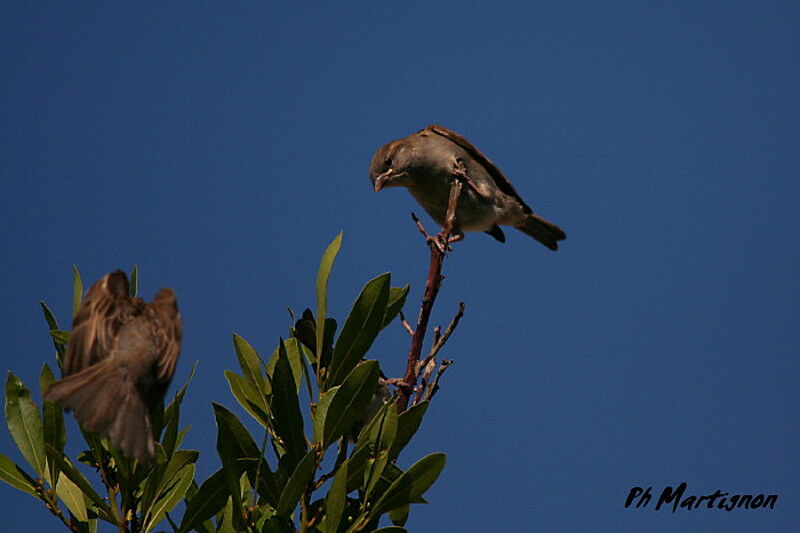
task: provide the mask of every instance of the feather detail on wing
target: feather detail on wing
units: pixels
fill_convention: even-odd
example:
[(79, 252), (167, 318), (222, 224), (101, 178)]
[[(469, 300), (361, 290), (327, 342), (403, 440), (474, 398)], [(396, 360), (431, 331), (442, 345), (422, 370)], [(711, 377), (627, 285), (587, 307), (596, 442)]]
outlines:
[(128, 294), (128, 281), (124, 272), (118, 270), (107, 275), (93, 285), (87, 292), (73, 320), (71, 338), (63, 361), (62, 370), (65, 376), (74, 374), (105, 359), (112, 350), (119, 330), (132, 318), (142, 312), (144, 305), (143, 300), (130, 298)]
[(430, 132), (441, 136), (449, 140), (457, 145), (467, 152), (484, 167), (502, 192), (516, 199), (522, 206), (525, 213), (533, 213), (532, 209), (528, 206), (515, 190), (510, 180), (501, 172), (497, 166), (468, 140), (457, 133), (445, 127), (435, 124), (429, 126), (417, 133), (425, 133)]

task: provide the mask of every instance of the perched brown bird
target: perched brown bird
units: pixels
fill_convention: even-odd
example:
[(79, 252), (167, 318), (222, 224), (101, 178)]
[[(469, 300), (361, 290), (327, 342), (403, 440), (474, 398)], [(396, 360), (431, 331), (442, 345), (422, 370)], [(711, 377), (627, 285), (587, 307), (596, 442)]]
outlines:
[(151, 462), (155, 454), (151, 416), (162, 400), (173, 375), (180, 351), (182, 324), (174, 291), (166, 288), (159, 291), (151, 303), (129, 296), (129, 283), (125, 273), (118, 270), (103, 277), (88, 290), (74, 318), (71, 336), (62, 364), (63, 379), (52, 384), (44, 394), (45, 400), (61, 400), (64, 408), (72, 410), (85, 429), (96, 432), (106, 437), (127, 456), (145, 463)]
[(461, 236), (461, 231), (484, 231), (502, 243), (506, 238), (498, 225), (509, 225), (529, 235), (552, 250), (557, 250), (558, 242), (566, 238), (566, 234), (557, 226), (534, 213), (518, 194), (507, 177), (485, 156), (464, 137), (442, 126), (432, 125), (416, 133), (384, 145), (374, 155), (370, 165), (369, 173), (376, 193), (385, 187), (404, 186), (438, 224), (445, 222), (451, 183), (455, 178), (464, 183), (457, 203), (455, 235)]

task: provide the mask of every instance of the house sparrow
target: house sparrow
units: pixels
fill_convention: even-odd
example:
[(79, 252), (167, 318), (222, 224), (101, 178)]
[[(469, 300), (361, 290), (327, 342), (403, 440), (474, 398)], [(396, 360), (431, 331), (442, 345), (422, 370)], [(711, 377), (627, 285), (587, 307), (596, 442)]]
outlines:
[(372, 158), (369, 173), (376, 193), (386, 187), (402, 186), (407, 188), (414, 197), (437, 223), (444, 225), (452, 180), (459, 179), (464, 183), (457, 203), (455, 235), (461, 237), (463, 231), (484, 231), (500, 242), (505, 242), (505, 235), (498, 225), (509, 225), (531, 236), (551, 250), (557, 250), (559, 242), (567, 237), (560, 228), (534, 213), (518, 194), (508, 179), (495, 165), (464, 137), (442, 126), (432, 125), (405, 138), (390, 142), (379, 149)]
[(85, 429), (98, 433), (107, 438), (128, 457), (149, 464), (155, 456), (151, 415), (160, 404), (173, 375), (180, 351), (182, 324), (174, 291), (166, 288), (159, 291), (151, 303), (129, 296), (129, 283), (125, 273), (118, 270), (103, 277), (88, 290), (73, 320), (72, 332), (62, 366), (63, 379), (52, 384), (43, 395), (46, 400), (61, 400), (65, 409), (72, 410)]

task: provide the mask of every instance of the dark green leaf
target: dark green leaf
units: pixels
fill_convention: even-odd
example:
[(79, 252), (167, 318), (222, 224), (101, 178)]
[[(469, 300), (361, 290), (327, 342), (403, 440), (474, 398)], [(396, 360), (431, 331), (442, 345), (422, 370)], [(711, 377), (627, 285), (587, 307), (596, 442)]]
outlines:
[[(297, 338), (288, 338), (284, 343), (288, 359), (296, 385), (296, 389), (298, 394), (302, 385), (303, 375), (303, 356), (300, 350)], [(274, 376), (274, 368), (279, 356), (280, 347), (276, 348), (266, 366), (266, 371), (268, 376)]]
[(0, 453), (0, 478), (11, 486), (38, 498), (37, 494), (34, 487), (34, 480), (23, 470), (10, 459), (6, 456)]
[(194, 463), (190, 463), (185, 465), (172, 476), (169, 478), (170, 482), (164, 488), (155, 501), (145, 522), (144, 527), (145, 532), (149, 531), (163, 520), (164, 516), (174, 508), (184, 497), (194, 477), (195, 467)]
[(404, 526), (406, 523), (409, 515), (410, 509), (410, 505), (405, 505), (389, 511), (388, 513), (390, 518), (392, 522), (395, 526)]
[(402, 309), (406, 300), (410, 289), (409, 285), (405, 285), (403, 288), (395, 287), (391, 287), (381, 330), (382, 329), (389, 325)]
[(376, 390), (379, 371), (377, 361), (366, 361), (352, 370), (333, 397), (330, 403), (325, 420), (323, 434), (323, 449), (342, 436), (345, 432), (349, 430), (356, 421), (363, 416), (365, 409)]
[(299, 405), (294, 378), (283, 341), (281, 340), (278, 359), (276, 363), (273, 378), (272, 414), (275, 422), (275, 431), (281, 440), (280, 444), (286, 452), (284, 460), (288, 471), (292, 471), (306, 452), (306, 440), (303, 427), (303, 420)]
[(233, 336), (234, 344), (238, 360), (244, 377), (252, 382), (262, 395), (268, 395), (270, 391), (269, 386), (263, 376), (261, 363), (261, 359), (253, 347), (244, 339), (235, 333)]
[(202, 483), (197, 491), (189, 500), (179, 528), (179, 532), (187, 532), (197, 528), (201, 524), (215, 515), (224, 508), (229, 495), (225, 472), (221, 469), (213, 474)]
[[(197, 360), (192, 367), (188, 378), (164, 411), (164, 418), (166, 430), (161, 441), (163, 448), (167, 458), (171, 458), (178, 444), (178, 431), (180, 416), (180, 407), (189, 384), (193, 378), (198, 362)], [(158, 435), (162, 428), (158, 428)]]
[(42, 301), (39, 302), (49, 328), (49, 330), (53, 330), (58, 329), (57, 321), (54, 315), (47, 305)]
[[(59, 451), (63, 451), (66, 440), (63, 412), (58, 402), (48, 401), (43, 401), (42, 415), (43, 417), (43, 439), (45, 443), (49, 444)], [(40, 374), (40, 390), (42, 395), (55, 380), (53, 372), (47, 363), (45, 363)]]
[(46, 472), (46, 459), (44, 447), (43, 425), (39, 413), (39, 409), (30, 397), (30, 392), (20, 379), (9, 371), (6, 386), (5, 416), (8, 427), (17, 446), (22, 454), (31, 466), (40, 476), (44, 476)]
[(397, 435), (392, 445), (389, 455), (390, 460), (395, 460), (403, 449), (411, 439), (418, 429), (429, 404), (429, 401), (423, 401), (399, 415), (398, 420)]
[[(55, 317), (53, 313), (43, 301), (39, 302), (49, 327), (49, 331), (58, 330), (58, 325)], [(54, 339), (54, 346), (56, 350), (56, 358), (60, 369), (61, 366), (61, 361), (65, 352), (65, 346)]]
[(76, 265), (72, 265), (73, 275), (73, 299), (72, 312), (73, 318), (77, 313), (78, 309), (81, 303), (83, 296), (83, 286), (80, 274), (78, 269)]
[(407, 533), (407, 529), (403, 527), (395, 526), (387, 526), (377, 529), (373, 530), (372, 533)]
[(369, 435), (370, 456), (367, 461), (365, 472), (365, 497), (369, 497), (380, 478), (388, 461), (390, 448), (396, 437), (398, 422), (398, 411), (396, 402), (389, 402), (383, 412), (380, 424), (374, 425)]
[(213, 404), (218, 427), (217, 449), (223, 464), (223, 470), (228, 476), (229, 488), (239, 493), (239, 478), (242, 472), (246, 471), (251, 484), (255, 486), (261, 496), (265, 498), (273, 507), (277, 505), (280, 493), (276, 485), (275, 476), (269, 469), (253, 439), (235, 415), (219, 404)]
[[(173, 453), (167, 463), (157, 464), (150, 472), (144, 482), (144, 487), (140, 505), (146, 524), (155, 525), (163, 516), (163, 512), (168, 511), (182, 499), (191, 482), (191, 478), (187, 481), (183, 478), (187, 473), (186, 467), (195, 463), (200, 453), (192, 450), (181, 450)], [(183, 490), (179, 498), (174, 497), (176, 492)], [(162, 516), (156, 519), (160, 512)], [(172, 507), (166, 508), (170, 503)]]
[(260, 453), (249, 433), (235, 416), (229, 411), (219, 404), (213, 404), (218, 428), (217, 441), (216, 445), (226, 477), (229, 494), (232, 499), (232, 504), (234, 511), (230, 518), (233, 520), (233, 524), (237, 530), (243, 530), (245, 525), (240, 511), (243, 507), (240, 489), (240, 476), (249, 460), (257, 460)]
[(385, 315), (389, 292), (390, 274), (385, 273), (369, 281), (362, 290), (353, 307), (344, 325), (335, 345), (330, 371), (330, 376), (327, 382), (328, 387), (338, 385), (351, 371), (367, 352), (383, 325), (383, 319)]
[(433, 453), (421, 459), (394, 481), (370, 511), (371, 516), (376, 517), (387, 511), (409, 504), (419, 497), (435, 482), (445, 465), (446, 457), (443, 453)]
[[(344, 232), (340, 232), (329, 245), (323, 255), (320, 264), (317, 277), (316, 286), (317, 311), (316, 315), (317, 323), (324, 324), (327, 316), (327, 289), (328, 281), (334, 260), (340, 249)], [(317, 360), (322, 360), (322, 355), (323, 338), (324, 332), (321, 328), (317, 328), (316, 334)]]
[(51, 330), (49, 333), (52, 338), (56, 344), (65, 345), (69, 343), (71, 336), (71, 332), (63, 330)]
[(387, 402), (377, 412), (369, 422), (361, 430), (357, 438), (355, 447), (348, 460), (348, 472), (347, 491), (348, 493), (358, 488), (363, 490), (363, 473), (370, 455), (370, 443), (369, 435), (374, 434), (378, 427), (382, 422), (389, 405)]
[(326, 515), (323, 527), (323, 533), (336, 533), (338, 529), (345, 507), (346, 500), (347, 472), (347, 461), (345, 461), (339, 467), (335, 475), (327, 495), (325, 504), (326, 510)]
[(241, 406), (264, 427), (270, 426), (269, 417), (267, 414), (267, 409), (266, 400), (256, 387), (253, 382), (229, 370), (225, 370), (224, 374), (229, 385), (231, 392)]
[(262, 533), (293, 533), (295, 530), (291, 522), (288, 518), (279, 516), (271, 516), (265, 523), (262, 529)]
[(329, 406), (339, 387), (337, 386), (321, 393), (319, 402), (316, 405), (313, 411), (313, 438), (315, 443), (321, 443), (323, 436), (324, 426)]
[(315, 450), (311, 449), (305, 455), (297, 465), (294, 471), (291, 475), (281, 495), (277, 508), (277, 514), (283, 516), (289, 516), (295, 508), (301, 496), (306, 489), (313, 476), (316, 469), (317, 461), (317, 454)]
[(130, 296), (134, 297), (138, 296), (138, 277), (139, 279), (138, 270), (138, 266), (134, 265), (131, 272), (129, 283), (129, 292)]

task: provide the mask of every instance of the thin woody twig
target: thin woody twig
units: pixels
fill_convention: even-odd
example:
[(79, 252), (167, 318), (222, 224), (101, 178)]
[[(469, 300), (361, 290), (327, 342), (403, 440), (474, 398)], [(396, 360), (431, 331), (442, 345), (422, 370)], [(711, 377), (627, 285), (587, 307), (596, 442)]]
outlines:
[(422, 400), (423, 396), (428, 388), (428, 384), (433, 371), (436, 367), (436, 360), (431, 357), (426, 364), (420, 367), (425, 369), (422, 375), (420, 386), (416, 388), (416, 395), (411, 405), (417, 405)]
[(438, 343), (441, 336), (441, 325), (438, 325), (434, 327), (432, 343), (432, 348)]
[(439, 389), (439, 382), (441, 377), (444, 373), (447, 368), (451, 365), (453, 361), (448, 359), (442, 361), (440, 365), (435, 378), (432, 385), (429, 389), (425, 397), (426, 400), (430, 401)]
[(401, 310), (399, 314), (401, 321), (401, 323), (406, 330), (407, 330), (409, 334), (413, 336), (414, 335), (414, 331), (411, 326), (407, 321), (402, 311)]
[(416, 214), (412, 212), (411, 214), (412, 218), (416, 225), (418, 229), (426, 239), (430, 239), (431, 238), (424, 226), (422, 224), (420, 220), (416, 215)]

